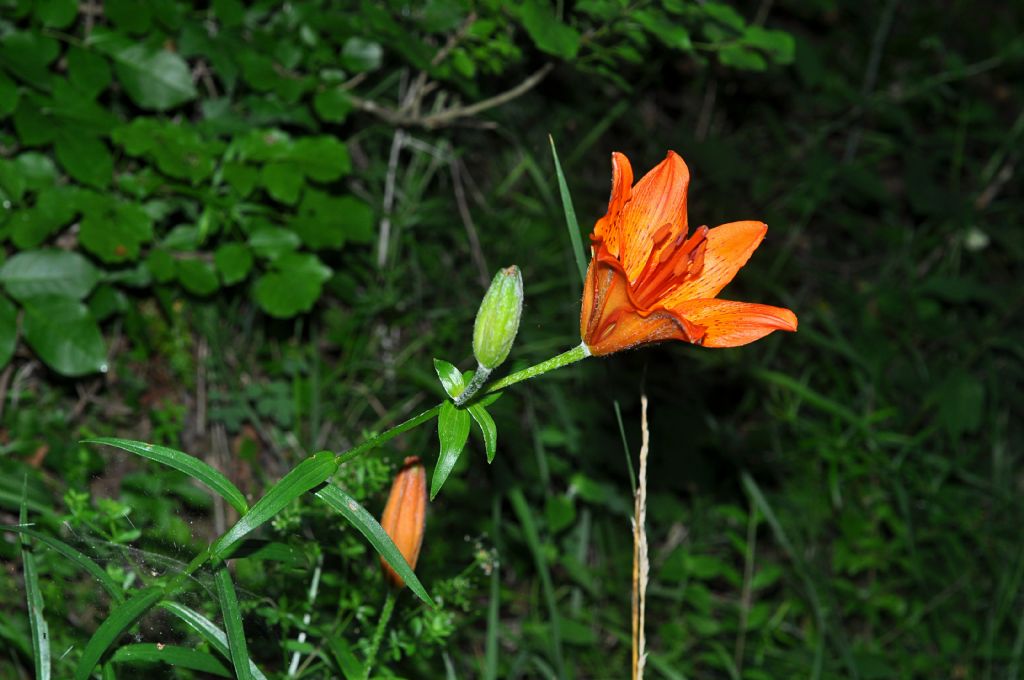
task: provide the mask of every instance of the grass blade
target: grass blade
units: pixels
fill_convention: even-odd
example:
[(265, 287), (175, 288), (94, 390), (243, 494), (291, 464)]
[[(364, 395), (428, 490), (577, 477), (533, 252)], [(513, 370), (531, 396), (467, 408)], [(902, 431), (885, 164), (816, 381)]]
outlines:
[[(484, 670), (484, 680), (497, 680), (498, 676), (500, 610), (500, 561), (496, 560), (492, 567), (490, 578), (490, 586), (488, 610)], [(501, 504), (500, 497), (495, 496), (492, 506), (492, 531), (494, 544), (498, 547), (500, 539), (501, 513)]]
[(254, 504), (252, 508), (225, 534), (212, 545), (210, 551), (211, 555), (223, 559), (248, 534), (264, 523), (272, 518), (294, 499), (327, 480), (338, 469), (334, 454), (324, 451), (309, 457), (293, 469)]
[(139, 591), (127, 600), (115, 607), (89, 640), (75, 672), (75, 680), (87, 680), (103, 655), (122, 633), (159, 601), (163, 594), (163, 589), (159, 587), (151, 587)]
[(134, 664), (144, 664), (163, 663), (176, 668), (180, 668), (207, 673), (223, 677), (231, 677), (230, 671), (221, 661), (211, 654), (176, 645), (147, 643), (137, 643), (121, 647), (114, 654), (110, 660), (115, 663)]
[(336, 486), (329, 485), (316, 492), (316, 496), (332, 508), (337, 511), (367, 539), (375, 550), (394, 570), (417, 596), (430, 606), (434, 606), (432, 599), (420, 582), (406, 560), (376, 519), (352, 497)]
[[(217, 625), (199, 613), (182, 604), (171, 601), (163, 601), (159, 606), (177, 617), (183, 622), (194, 632), (204, 639), (212, 648), (227, 659), (231, 659), (227, 636)], [(250, 672), (255, 680), (267, 680), (266, 677), (250, 659)]]
[(578, 223), (567, 184), (561, 166), (553, 138), (550, 134), (549, 138), (565, 217), (575, 258), (580, 274), (581, 280), (585, 280), (588, 263), (588, 258), (583, 245)]
[(560, 628), (560, 618), (557, 608), (550, 573), (533, 516), (528, 504), (520, 488), (514, 488), (509, 493), (509, 498), (523, 531), (524, 536), (534, 558), (537, 570), (541, 579), (542, 589), (549, 612), (551, 633), (551, 646), (553, 658), (559, 678), (565, 677)]
[[(48, 627), (43, 612), (44, 605), (30, 537), (23, 533), (20, 538), (24, 580), (29, 618), (35, 674), (37, 680), (49, 680), (51, 676), (51, 665)], [(26, 477), (19, 518), (20, 525), (28, 524), (27, 498), (27, 479)]]
[(195, 457), (183, 452), (165, 447), (132, 440), (104, 437), (84, 440), (84, 444), (101, 444), (115, 447), (176, 469), (204, 484), (222, 497), (242, 515), (248, 511), (248, 505), (243, 494), (228, 478), (211, 466)]
[(0, 531), (6, 531), (15, 532), (45, 544), (82, 568), (95, 578), (113, 599), (118, 602), (123, 601), (124, 597), (121, 589), (113, 579), (95, 562), (87, 556), (59, 539), (23, 526), (0, 526)]
[(226, 563), (222, 562), (215, 568), (214, 578), (226, 631), (231, 660), (237, 676), (238, 680), (254, 680), (250, 670), (252, 663), (248, 653), (243, 623), (235, 589), (232, 582)]

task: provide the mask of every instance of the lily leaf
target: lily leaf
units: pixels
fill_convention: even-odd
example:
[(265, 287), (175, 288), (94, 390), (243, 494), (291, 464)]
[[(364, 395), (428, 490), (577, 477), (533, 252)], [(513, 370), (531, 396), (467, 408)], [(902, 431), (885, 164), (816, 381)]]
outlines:
[(463, 376), (454, 365), (446, 361), (438, 359), (434, 359), (434, 366), (438, 376), (447, 394), (454, 399), (462, 392), (465, 386)]
[(493, 462), (496, 453), (497, 437), (497, 429), (494, 420), (487, 411), (483, 404), (477, 403), (469, 406), (468, 411), (479, 427), (484, 441), (488, 464)]
[(468, 411), (457, 408), (450, 402), (445, 402), (441, 407), (438, 419), (438, 430), (440, 445), (439, 457), (432, 477), (430, 497), (433, 500), (447, 479), (455, 465), (468, 439), (470, 428), (470, 415)]

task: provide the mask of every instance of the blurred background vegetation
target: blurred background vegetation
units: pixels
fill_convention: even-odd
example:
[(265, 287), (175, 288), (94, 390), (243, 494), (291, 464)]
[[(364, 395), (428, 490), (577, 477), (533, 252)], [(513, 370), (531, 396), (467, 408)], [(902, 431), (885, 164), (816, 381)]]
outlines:
[[(515, 262), (524, 270), (524, 322), (509, 364), (526, 366), (578, 343), (579, 284), (547, 144), (553, 134), (584, 232), (605, 210), (613, 149), (629, 154), (639, 175), (674, 148), (691, 168), (691, 224), (762, 218), (770, 234), (727, 296), (793, 308), (801, 331), (730, 351), (668, 345), (587, 362), (517, 388), (492, 407), (500, 432), (497, 460), (488, 467), (476, 438), (430, 512), (418, 574), (442, 606), (433, 611), (404, 596), (381, 648), (377, 676), (412, 678), (622, 678), (628, 675), (631, 487), (626, 453), (639, 448), (639, 393), (651, 398), (649, 678), (1017, 678), (1024, 664), (1024, 451), (1022, 447), (1024, 196), (1018, 176), (1024, 145), (1024, 5), (1010, 2), (583, 0), (376, 2), (0, 0), (0, 524), (16, 525), (25, 482), (30, 522), (96, 560), (127, 593), (176, 573), (237, 517), (183, 475), (116, 450), (77, 444), (90, 435), (122, 436), (183, 449), (221, 469), (253, 499), (314, 450), (343, 450), (443, 397), (430, 363), (438, 355), (469, 369), (472, 316), (494, 270)], [(372, 551), (335, 513), (296, 502), (261, 531), (264, 547), (234, 565), (251, 652), (267, 677), (342, 678), (365, 653), (386, 589)], [(112, 604), (93, 579), (38, 540), (33, 547), (56, 677), (68, 677)], [(6, 532), (0, 542), (0, 676), (33, 677), (32, 648), (19, 542)], [(425, 426), (340, 469), (338, 482), (375, 514), (404, 455), (436, 456), (436, 434)], [(176, 619), (153, 609), (120, 641), (212, 650)], [(209, 677), (184, 662), (143, 667), (152, 654), (108, 656), (107, 677)], [(200, 572), (180, 601), (217, 621), (211, 578)]]

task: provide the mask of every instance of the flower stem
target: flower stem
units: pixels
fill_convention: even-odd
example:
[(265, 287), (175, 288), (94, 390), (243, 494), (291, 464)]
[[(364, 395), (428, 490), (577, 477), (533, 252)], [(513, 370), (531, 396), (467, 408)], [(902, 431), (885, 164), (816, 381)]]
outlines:
[(353, 459), (374, 448), (381, 445), (400, 434), (413, 428), (435, 417), (440, 411), (441, 403), (433, 407), (366, 441), (338, 455), (336, 459), (339, 465)]
[(478, 367), (470, 382), (460, 394), (455, 398), (454, 402), (457, 407), (460, 407), (472, 398), (477, 391), (484, 385), (492, 370), (478, 363)]
[(369, 680), (374, 663), (388, 623), (393, 611), (396, 599), (394, 588), (388, 588), (386, 599), (381, 612), (379, 620), (372, 639), (370, 649), (366, 661), (364, 675), (364, 680)]
[(580, 345), (547, 360), (511, 374), (493, 384), (486, 390), (484, 394), (492, 394), (519, 382), (524, 381), (581, 360), (591, 355), (589, 348), (582, 342)]
[[(574, 363), (590, 356), (590, 351), (585, 344), (581, 343), (571, 349), (547, 360), (506, 376), (483, 391), (483, 394), (493, 394), (517, 383)], [(355, 446), (348, 450), (338, 454), (336, 459), (339, 465), (356, 458), (390, 440), (434, 418), (441, 409), (441, 403), (415, 416)], [(463, 394), (471, 390), (479, 394), (479, 386), (475, 387), (476, 375), (475, 375)], [(462, 402), (469, 401), (472, 396), (471, 392)], [(484, 373), (478, 370), (477, 376)], [(486, 374), (480, 381), (486, 380)]]

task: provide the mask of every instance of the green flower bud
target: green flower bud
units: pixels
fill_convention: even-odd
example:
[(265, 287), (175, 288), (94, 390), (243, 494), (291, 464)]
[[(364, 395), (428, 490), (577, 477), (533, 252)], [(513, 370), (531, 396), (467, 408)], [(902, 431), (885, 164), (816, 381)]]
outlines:
[(496, 368), (505, 360), (511, 349), (519, 327), (523, 297), (523, 285), (520, 270), (514, 265), (497, 272), (481, 304), (476, 317), (473, 338), (473, 346), (474, 354), (480, 366), (489, 370)]

